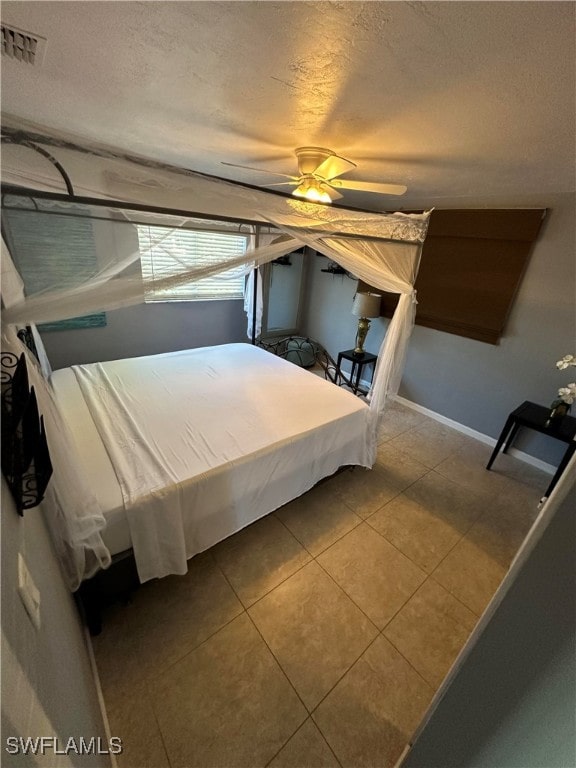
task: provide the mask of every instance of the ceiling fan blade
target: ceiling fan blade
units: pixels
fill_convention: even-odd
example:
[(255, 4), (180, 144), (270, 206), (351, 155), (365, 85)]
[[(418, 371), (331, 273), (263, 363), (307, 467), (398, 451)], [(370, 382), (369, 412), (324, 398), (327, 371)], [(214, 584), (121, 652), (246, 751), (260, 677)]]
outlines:
[(221, 161), (221, 164), (233, 167), (251, 170), (272, 175), (280, 176), (296, 181), (298, 180), (298, 177), (265, 169), (248, 166)]
[(329, 181), (351, 170), (356, 167), (356, 164), (337, 155), (333, 154), (328, 157), (317, 166), (313, 173), (314, 176), (318, 176), (325, 180)]
[(331, 200), (334, 201), (342, 198), (343, 195), (327, 183), (321, 185), (322, 191), (327, 192)]
[(362, 191), (390, 195), (403, 195), (407, 190), (407, 186), (396, 184), (370, 183), (370, 182), (353, 181), (343, 180), (345, 181), (336, 180), (330, 183), (339, 189), (346, 189), (358, 191)]
[(297, 179), (293, 181), (270, 183), (265, 185), (266, 187), (281, 186), (298, 186), (301, 180)]

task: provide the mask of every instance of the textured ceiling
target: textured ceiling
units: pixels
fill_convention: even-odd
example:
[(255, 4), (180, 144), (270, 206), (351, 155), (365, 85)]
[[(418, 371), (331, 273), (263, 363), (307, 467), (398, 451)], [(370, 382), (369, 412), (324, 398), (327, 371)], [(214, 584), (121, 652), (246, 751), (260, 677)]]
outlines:
[(288, 174), (296, 172), (295, 146), (323, 145), (358, 163), (348, 179), (408, 184), (409, 192), (402, 198), (347, 192), (344, 203), (378, 210), (461, 201), (462, 206), (573, 190), (575, 181), (575, 3), (567, 2), (19, 2), (2, 2), (2, 20), (48, 39), (43, 65), (37, 68), (2, 57), (2, 110), (7, 121), (17, 118), (79, 138), (195, 170), (261, 186), (279, 179), (222, 165), (221, 161), (259, 166)]

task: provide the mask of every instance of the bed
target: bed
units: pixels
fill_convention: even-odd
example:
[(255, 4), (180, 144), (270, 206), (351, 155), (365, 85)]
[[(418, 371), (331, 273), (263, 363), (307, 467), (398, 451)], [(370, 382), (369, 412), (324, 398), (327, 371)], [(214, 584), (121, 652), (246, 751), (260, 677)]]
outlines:
[(73, 367), (53, 372), (51, 380), (58, 404), (74, 438), (81, 464), (106, 518), (103, 539), (114, 556), (133, 551), (139, 582), (187, 570), (187, 560), (293, 499), (345, 465), (373, 466), (374, 456), (368, 439), (370, 412), (366, 404), (352, 394), (315, 375), (260, 348), (246, 344), (229, 344), (164, 354)]

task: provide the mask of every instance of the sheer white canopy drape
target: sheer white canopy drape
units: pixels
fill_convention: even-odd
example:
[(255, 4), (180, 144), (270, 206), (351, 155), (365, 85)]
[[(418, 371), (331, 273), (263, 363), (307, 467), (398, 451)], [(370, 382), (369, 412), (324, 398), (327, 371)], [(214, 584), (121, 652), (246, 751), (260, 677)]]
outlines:
[[(389, 214), (363, 213), (289, 199), (195, 175), (178, 176), (161, 170), (143, 169), (127, 161), (86, 156), (77, 161), (76, 170), (98, 160), (100, 185), (89, 173), (84, 187), (94, 195), (95, 185), (101, 198), (113, 197), (137, 204), (200, 211), (199, 215), (182, 216), (150, 214), (125, 207), (124, 216), (118, 213), (118, 205), (101, 210), (79, 199), (66, 203), (39, 199), (32, 202), (14, 197), (12, 202), (17, 216), (74, 215), (90, 219), (95, 245), (92, 267), (69, 277), (64, 285), (56, 278), (40, 290), (23, 295), (21, 280), (10, 264), (4, 245), (2, 251), (3, 344), (14, 344), (13, 329), (22, 325), (50, 322), (142, 303), (149, 285), (140, 268), (141, 251), (134, 236), (134, 224), (126, 222), (126, 211), (132, 221), (168, 227), (168, 231), (182, 227), (207, 229), (215, 226), (214, 220), (201, 217), (208, 207), (224, 221), (228, 214), (261, 224), (256, 247), (254, 226), (241, 225), (252, 242), (247, 253), (239, 257), (226, 257), (201, 267), (185, 265), (173, 275), (154, 279), (154, 290), (192, 282), (240, 266), (250, 275), (255, 268), (307, 244), (336, 262), (352, 274), (378, 289), (400, 294), (400, 300), (381, 348), (369, 398), (374, 430), (366, 439), (374, 443), (377, 423), (384, 410), (387, 395), (397, 392), (415, 312), (414, 283), (430, 214)], [(98, 542), (101, 518), (90, 501), (71, 512), (61, 503), (57, 504), (62, 550), (72, 550), (73, 556), (68, 555), (71, 584), (75, 584), (91, 570), (77, 553), (86, 551), (87, 532), (95, 557), (105, 558)], [(249, 281), (246, 304), (250, 311), (253, 305)], [(232, 231), (240, 231), (237, 221), (225, 224)], [(47, 395), (46, 408), (53, 408)], [(281, 232), (285, 237), (273, 243)], [(81, 183), (76, 193), (84, 191)], [(11, 205), (7, 195), (4, 205)]]
[[(77, 460), (77, 453), (73, 446), (73, 439), (60, 415), (56, 401), (50, 387), (45, 384), (51, 370), (35, 326), (31, 324), (39, 355), (38, 361), (17, 337), (17, 327), (13, 324), (2, 324), (2, 353), (10, 353), (17, 358), (24, 353), (30, 387), (34, 388), (40, 413), (44, 420), (54, 472), (47, 487), (43, 503), (48, 527), (71, 589), (76, 589), (83, 578), (93, 575), (97, 570), (107, 567), (111, 561), (110, 554), (100, 535), (106, 523), (93, 492), (83, 480), (83, 475)], [(2, 303), (7, 308), (21, 304), (24, 299), (23, 283), (16, 270), (6, 245), (2, 239)]]
[(313, 241), (308, 235), (284, 228), (296, 237), (335, 261), (363, 281), (383, 291), (400, 294), (400, 299), (381, 346), (371, 389), (368, 396), (373, 414), (373, 440), (376, 436), (377, 428), (383, 413), (387, 396), (396, 394), (399, 387), (409, 339), (414, 325), (416, 301), (414, 286), (422, 248), (412, 243), (357, 239), (351, 240), (335, 237), (318, 237)]

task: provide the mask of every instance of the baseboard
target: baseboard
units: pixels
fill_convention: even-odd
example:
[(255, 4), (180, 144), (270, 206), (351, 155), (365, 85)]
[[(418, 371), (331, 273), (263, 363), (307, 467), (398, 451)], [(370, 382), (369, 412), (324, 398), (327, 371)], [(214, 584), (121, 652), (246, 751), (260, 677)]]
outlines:
[[(497, 440), (485, 434), (473, 429), (398, 395), (392, 397), (392, 399), (409, 408), (425, 415), (458, 431), (483, 443), (492, 447), (496, 445)], [(508, 454), (551, 475), (555, 473), (556, 468), (552, 465), (515, 448), (511, 448), (508, 452)]]
[[(99, 676), (91, 638), (88, 628), (83, 626), (84, 635), (92, 673), (96, 689), (98, 700), (100, 710), (104, 726), (105, 734), (108, 744), (110, 744), (110, 740), (112, 736)], [(109, 755), (111, 768), (118, 768), (118, 764), (115, 755), (111, 751)]]
[(405, 746), (402, 752), (393, 767), (394, 768), (400, 768), (404, 762), (411, 748), (411, 744), (409, 743), (405, 745)]

